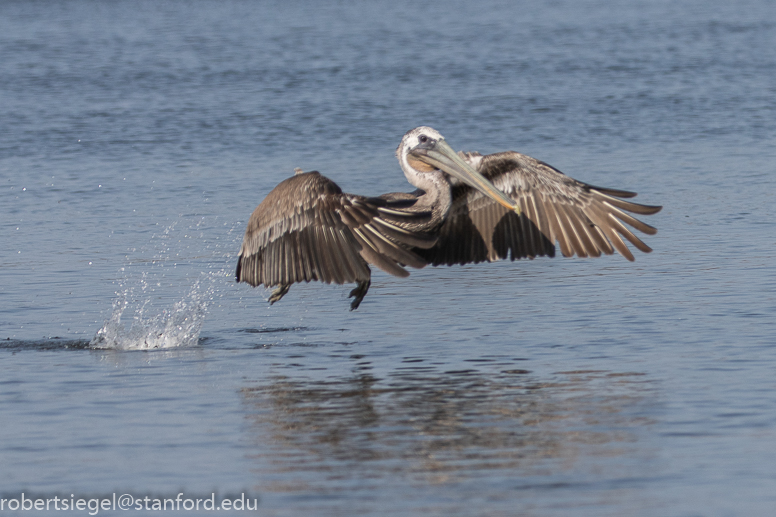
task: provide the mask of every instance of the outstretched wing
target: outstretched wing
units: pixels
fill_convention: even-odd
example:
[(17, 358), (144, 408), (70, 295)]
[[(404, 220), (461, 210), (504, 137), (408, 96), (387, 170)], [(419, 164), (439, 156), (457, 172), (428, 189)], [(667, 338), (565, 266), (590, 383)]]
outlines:
[(392, 223), (410, 217), (422, 217), (395, 209), (385, 200), (346, 194), (332, 181), (315, 171), (296, 175), (283, 181), (267, 195), (250, 217), (237, 264), (236, 279), (254, 286), (262, 285), (271, 286), (314, 280), (339, 284), (363, 281), (370, 278), (368, 262), (393, 275), (403, 277), (409, 274), (402, 266), (423, 267), (426, 263), (407, 247), (430, 245), (429, 238), (406, 231)]
[(658, 212), (662, 207), (637, 204), (623, 199), (637, 196), (633, 192), (597, 187), (574, 180), (544, 162), (516, 152), (505, 152), (486, 156), (475, 153), (459, 153), (466, 161), (519, 204), (522, 214), (511, 212), (478, 191), (465, 185), (458, 185), (453, 188), (453, 205), (435, 246), (427, 250), (415, 249), (417, 253), (433, 265), (448, 265), (504, 259), (532, 258), (536, 256), (555, 256), (555, 241), (564, 256), (596, 257), (617, 251), (630, 261), (634, 256), (624, 242), (623, 238), (643, 252), (652, 250), (623, 223), (648, 235), (655, 234), (657, 230), (628, 214), (650, 215)]

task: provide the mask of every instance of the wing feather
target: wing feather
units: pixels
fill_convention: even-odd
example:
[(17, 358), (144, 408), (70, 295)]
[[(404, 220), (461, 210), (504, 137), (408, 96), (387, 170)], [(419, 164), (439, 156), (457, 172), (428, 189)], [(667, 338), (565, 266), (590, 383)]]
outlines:
[(262, 285), (271, 286), (313, 281), (342, 284), (370, 280), (369, 263), (395, 276), (408, 276), (403, 265), (419, 268), (427, 263), (409, 248), (414, 245), (431, 246), (436, 237), (420, 234), (401, 227), (395, 221), (416, 222), (429, 217), (425, 213), (401, 211), (403, 205), (412, 204), (409, 200), (395, 202), (343, 193), (335, 183), (316, 172), (295, 175), (281, 182), (262, 202), (249, 219), (238, 260), (236, 279), (254, 286)]
[(569, 235), (565, 225), (565, 214), (563, 213), (561, 204), (549, 204), (547, 205), (551, 212), (551, 222), (553, 222), (555, 227), (554, 231), (563, 256), (568, 257), (573, 256), (573, 246)]
[(406, 277), (410, 274), (399, 265), (379, 253), (379, 252), (374, 246), (359, 229), (354, 229), (354, 235), (362, 247), (361, 252), (361, 256), (370, 263), (378, 267), (384, 271), (394, 276), (401, 277)]
[[(475, 153), (458, 153), (464, 159), (497, 187), (516, 201), (522, 212), (519, 217), (503, 209), (498, 213), (493, 207), (502, 208), (481, 192), (464, 185), (456, 185), (453, 189), (453, 203), (447, 218), (440, 231), (440, 240), (429, 250), (414, 250), (433, 265), (499, 260), (510, 254), (512, 259), (545, 255), (554, 256), (556, 241), (563, 256), (597, 257), (617, 251), (628, 260), (635, 260), (625, 240), (641, 251), (652, 251), (630, 228), (651, 236), (658, 230), (631, 215), (653, 215), (663, 207), (639, 204), (625, 200), (636, 196), (635, 192), (594, 186), (576, 180), (543, 162), (517, 152), (506, 152), (485, 156)], [(490, 251), (483, 255), (482, 248)]]
[(609, 201), (602, 202), (610, 208), (610, 214), (618, 218), (629, 225), (646, 234), (653, 235), (657, 233), (657, 229), (633, 217), (619, 209), (614, 207)]

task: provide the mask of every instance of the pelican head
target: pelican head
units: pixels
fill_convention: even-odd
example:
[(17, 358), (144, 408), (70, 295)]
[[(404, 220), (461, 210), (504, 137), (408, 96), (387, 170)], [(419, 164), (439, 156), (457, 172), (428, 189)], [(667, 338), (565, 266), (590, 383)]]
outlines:
[(396, 153), (402, 169), (409, 182), (419, 188), (424, 189), (425, 178), (444, 173), (449, 184), (451, 177), (478, 190), (510, 210), (520, 211), (518, 205), (466, 162), (447, 144), (443, 136), (433, 128), (421, 126), (407, 132), (398, 147)]

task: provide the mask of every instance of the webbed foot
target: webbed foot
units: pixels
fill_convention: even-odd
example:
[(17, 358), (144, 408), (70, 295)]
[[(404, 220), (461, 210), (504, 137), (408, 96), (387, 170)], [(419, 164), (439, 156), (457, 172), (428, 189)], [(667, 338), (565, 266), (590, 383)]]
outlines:
[(270, 306), (271, 305), (278, 301), (288, 292), (290, 288), (290, 284), (281, 284), (277, 289), (273, 291), (269, 299)]
[(358, 283), (357, 287), (350, 292), (349, 297), (355, 297), (351, 304), (350, 309), (352, 311), (358, 308), (361, 302), (367, 293), (369, 288), (371, 284), (371, 280), (366, 280)]

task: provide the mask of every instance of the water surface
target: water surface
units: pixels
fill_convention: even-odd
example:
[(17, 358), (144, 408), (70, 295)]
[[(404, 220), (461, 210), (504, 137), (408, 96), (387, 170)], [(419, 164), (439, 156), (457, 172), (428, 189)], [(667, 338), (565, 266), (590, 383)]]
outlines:
[[(709, 2), (393, 3), (198, 2), (174, 4), (72, 1), (56, 3), (18, 2), (0, 6), (0, 375), (0, 487), (4, 494), (210, 493), (257, 493), (261, 515), (771, 515), (776, 503), (776, 351), (776, 268), (773, 261), (776, 142), (776, 13), (768, 2)], [(357, 312), (348, 312), (348, 286), (295, 285), (282, 301), (269, 308), (267, 291), (233, 283), (234, 265), (247, 218), (264, 195), (297, 167), (321, 170), (347, 191), (369, 195), (409, 189), (392, 154), (404, 131), (421, 124), (437, 127), (455, 148), (488, 152), (512, 149), (537, 157), (586, 182), (637, 191), (641, 201), (666, 207), (648, 221), (660, 230), (646, 241), (656, 250), (631, 264), (620, 257), (554, 259), (422, 270), (403, 281), (375, 271), (371, 291)]]

